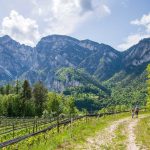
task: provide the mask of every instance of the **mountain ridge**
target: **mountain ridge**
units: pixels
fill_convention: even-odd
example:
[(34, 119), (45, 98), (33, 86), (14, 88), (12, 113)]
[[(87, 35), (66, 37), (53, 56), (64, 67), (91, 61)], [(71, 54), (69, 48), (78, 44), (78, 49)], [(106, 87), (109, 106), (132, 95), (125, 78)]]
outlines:
[(86, 72), (95, 77), (100, 81), (105, 81), (109, 79), (121, 71), (130, 72), (136, 74), (137, 70), (140, 73), (145, 70), (146, 65), (150, 62), (150, 38), (144, 39), (137, 44), (125, 51), (121, 52), (115, 49), (110, 46), (105, 44), (92, 41), (88, 39), (84, 40), (79, 40), (75, 38), (69, 36), (63, 35), (51, 35), (44, 37), (39, 41), (35, 47), (31, 47), (17, 42), (7, 35), (0, 37), (0, 76), (1, 84), (7, 83), (18, 78), (23, 79), (27, 79), (33, 84), (38, 80), (42, 80), (46, 85), (49, 89), (53, 89), (52, 85), (54, 84), (56, 74), (57, 70), (58, 70), (64, 67), (83, 68)]

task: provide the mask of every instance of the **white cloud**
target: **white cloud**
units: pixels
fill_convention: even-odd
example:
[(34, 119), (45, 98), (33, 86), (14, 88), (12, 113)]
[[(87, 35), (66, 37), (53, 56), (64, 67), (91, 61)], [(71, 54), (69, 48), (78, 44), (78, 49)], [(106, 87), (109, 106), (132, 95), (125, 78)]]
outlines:
[(123, 43), (119, 45), (118, 46), (119, 49), (125, 50), (138, 43), (141, 39), (146, 38), (148, 38), (150, 35), (143, 34), (145, 35), (139, 34), (131, 34), (133, 35), (129, 35), (124, 42), (125, 43)]
[(52, 0), (53, 4), (51, 10), (51, 16), (48, 15), (46, 18), (46, 19), (48, 26), (45, 32), (48, 33), (52, 34), (56, 33), (63, 34), (68, 34), (72, 33), (79, 23), (81, 23), (86, 17), (87, 13), (85, 11), (83, 14), (82, 9), (80, 6), (79, 0), (75, 1), (65, 0)]
[(127, 49), (133, 45), (138, 43), (141, 39), (150, 37), (150, 12), (148, 15), (144, 15), (139, 19), (134, 20), (130, 22), (133, 26), (134, 25), (141, 27), (144, 27), (144, 31), (141, 33), (139, 33), (139, 30), (137, 33), (129, 35), (122, 44), (118, 45), (118, 48), (123, 50)]
[(142, 15), (144, 16), (140, 19), (138, 19), (131, 21), (131, 24), (140, 26), (144, 26), (146, 28), (147, 32), (150, 32), (150, 13), (147, 15)]
[(110, 8), (106, 5), (105, 4), (101, 7), (103, 7), (105, 13), (107, 14), (111, 14), (111, 12)]
[(33, 20), (29, 18), (25, 18), (17, 12), (14, 10), (13, 10), (9, 13), (11, 14), (7, 17), (3, 18), (3, 21), (2, 21), (0, 33), (4, 35), (9, 35), (14, 39), (20, 42), (21, 43), (27, 44), (33, 46), (34, 46), (34, 42), (35, 44), (39, 38), (40, 35), (38, 31), (38, 26), (35, 20)]
[(49, 34), (69, 34), (73, 33), (78, 26), (86, 20), (98, 14), (98, 16), (102, 17), (110, 14), (111, 12), (110, 8), (106, 5), (99, 1), (97, 4), (97, 0), (42, 0), (44, 1), (36, 0), (32, 0), (34, 1), (35, 9), (33, 9), (33, 14), (39, 15), (39, 17), (42, 17), (45, 22), (46, 26), (44, 33), (44, 35)]
[(14, 39), (22, 43), (34, 46), (40, 38), (47, 35), (56, 34), (65, 34), (69, 35), (73, 33), (78, 27), (87, 21), (94, 17), (98, 17), (95, 19), (100, 19), (100, 18), (111, 14), (111, 11), (109, 7), (101, 0), (31, 0), (30, 3), (32, 9), (28, 12), (25, 14), (29, 16), (29, 18), (25, 18), (22, 14), (19, 14), (16, 10), (12, 10), (8, 16), (4, 18), (3, 18), (2, 22), (0, 26), (0, 34), (4, 34), (2, 35), (8, 34)]

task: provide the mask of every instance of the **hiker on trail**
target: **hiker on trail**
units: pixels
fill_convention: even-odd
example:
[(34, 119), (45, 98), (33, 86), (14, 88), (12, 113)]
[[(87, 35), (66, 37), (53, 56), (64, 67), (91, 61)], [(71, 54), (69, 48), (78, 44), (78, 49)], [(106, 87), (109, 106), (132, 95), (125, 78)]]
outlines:
[(138, 118), (139, 111), (139, 107), (136, 105), (135, 109), (134, 113), (135, 111), (136, 118)]
[(135, 109), (133, 108), (131, 109), (132, 117), (133, 119), (134, 117)]

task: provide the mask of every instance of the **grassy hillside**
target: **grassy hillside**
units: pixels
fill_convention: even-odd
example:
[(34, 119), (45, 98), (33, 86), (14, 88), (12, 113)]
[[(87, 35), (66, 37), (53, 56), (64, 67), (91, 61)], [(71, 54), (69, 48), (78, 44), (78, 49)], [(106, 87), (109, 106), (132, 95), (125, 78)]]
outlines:
[(67, 87), (63, 92), (64, 95), (68, 96), (69, 95), (73, 95), (71, 96), (75, 97), (75, 104), (79, 110), (86, 109), (89, 111), (93, 111), (101, 109), (107, 102), (104, 101), (109, 97), (110, 97), (110, 90), (109, 90), (104, 86), (102, 86), (98, 80), (94, 77), (85, 72), (83, 69), (78, 69), (76, 70), (72, 68), (63, 68), (59, 70), (58, 69), (56, 76), (57, 74), (57, 79)]
[(106, 86), (106, 87), (111, 89), (111, 96), (114, 103), (115, 104), (117, 105), (124, 104), (129, 106), (139, 104), (137, 105), (144, 106), (146, 103), (147, 87), (146, 82), (147, 76), (145, 71), (141, 74), (138, 75), (133, 73), (134, 74), (129, 74), (123, 71), (116, 74), (110, 79), (102, 83)]
[[(74, 96), (76, 101), (76, 105), (80, 110), (83, 108), (87, 109), (88, 111), (92, 111), (99, 110), (106, 107), (114, 107), (118, 105), (120, 106), (122, 105), (126, 105), (126, 107), (131, 108), (131, 106), (137, 105), (137, 103), (141, 107), (145, 106), (146, 102), (147, 87), (146, 82), (146, 71), (140, 74), (132, 73), (128, 73), (124, 71), (119, 72), (114, 75), (113, 77), (108, 80), (103, 82), (100, 85), (100, 82), (95, 77), (91, 76), (83, 70), (82, 69), (78, 70), (76, 70), (72, 68), (62, 68), (64, 69), (60, 69), (57, 73), (58, 75), (58, 79), (65, 84), (73, 82), (75, 83), (71, 85), (62, 92), (66, 95), (72, 95)], [(78, 85), (76, 87), (75, 85), (78, 81)]]
[(70, 87), (76, 86), (76, 83), (78, 82), (77, 86), (78, 85), (85, 85), (83, 86), (91, 85), (95, 87), (99, 88), (99, 90), (101, 90), (107, 93), (111, 92), (108, 89), (101, 85), (98, 79), (92, 76), (86, 72), (85, 73), (84, 69), (76, 69), (69, 67), (65, 68), (62, 68), (57, 71), (56, 75), (56, 79), (64, 83), (64, 84), (68, 84), (72, 82), (72, 84), (70, 84)]

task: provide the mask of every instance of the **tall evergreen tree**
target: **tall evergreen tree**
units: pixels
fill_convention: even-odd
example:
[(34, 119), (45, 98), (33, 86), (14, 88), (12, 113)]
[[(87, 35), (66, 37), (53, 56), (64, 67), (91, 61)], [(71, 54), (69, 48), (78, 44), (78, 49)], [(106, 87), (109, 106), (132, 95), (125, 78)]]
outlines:
[(5, 88), (5, 94), (8, 95), (10, 94), (10, 84), (7, 84)]
[[(28, 81), (26, 80), (25, 80), (22, 87), (23, 88), (22, 93), (22, 97), (26, 99), (30, 99), (32, 95), (32, 93), (30, 85)], [(16, 88), (16, 92), (19, 92), (17, 90), (19, 89)]]
[(41, 81), (40, 81), (34, 85), (33, 92), (34, 100), (35, 104), (35, 108), (36, 110), (35, 111), (38, 116), (41, 116), (44, 110), (44, 104), (47, 98), (48, 90), (46, 89)]
[(15, 91), (16, 94), (19, 94), (20, 89), (19, 85), (19, 81), (17, 80), (16, 79)]
[(29, 82), (26, 80), (25, 80), (22, 86), (21, 99), (21, 114), (24, 116), (26, 116), (28, 109), (27, 111), (27, 106), (28, 102), (31, 98), (32, 96), (32, 92)]
[(4, 95), (4, 87), (2, 87), (4, 86), (0, 87), (0, 94)]

